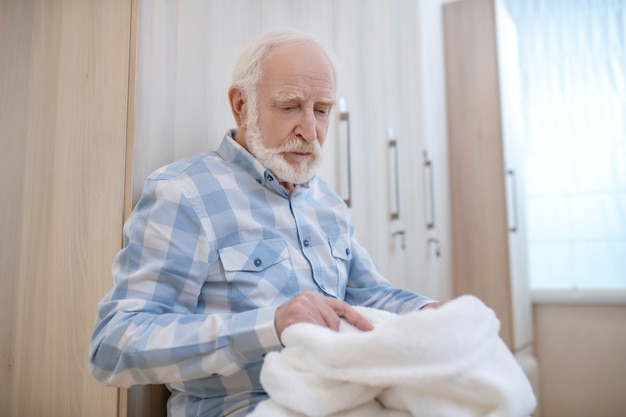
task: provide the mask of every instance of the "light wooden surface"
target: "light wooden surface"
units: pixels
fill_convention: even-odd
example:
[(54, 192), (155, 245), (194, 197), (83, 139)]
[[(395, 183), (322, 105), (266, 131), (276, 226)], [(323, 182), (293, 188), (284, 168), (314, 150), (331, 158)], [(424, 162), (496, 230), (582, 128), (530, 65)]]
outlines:
[(465, 0), (444, 5), (445, 43), (446, 57), (450, 176), (453, 247), (453, 286), (455, 294), (475, 294), (494, 310), (501, 322), (501, 336), (510, 349), (514, 349), (512, 301), (510, 273), (504, 160), (498, 80), (495, 8), (493, 0)]
[(90, 0), (22, 1), (0, 0), (0, 243), (0, 303), (1, 365), (0, 414), (14, 416), (118, 416), (118, 390), (101, 386), (87, 370), (89, 338), (93, 328), (97, 302), (111, 285), (111, 261), (120, 246), (123, 215), (131, 2), (124, 0)]
[(626, 305), (622, 303), (588, 304), (570, 304), (562, 302), (555, 304), (543, 303), (535, 305), (536, 352), (540, 364), (541, 410), (542, 415), (548, 417), (566, 416), (571, 417), (609, 417), (626, 416), (626, 397), (623, 390), (626, 385)]

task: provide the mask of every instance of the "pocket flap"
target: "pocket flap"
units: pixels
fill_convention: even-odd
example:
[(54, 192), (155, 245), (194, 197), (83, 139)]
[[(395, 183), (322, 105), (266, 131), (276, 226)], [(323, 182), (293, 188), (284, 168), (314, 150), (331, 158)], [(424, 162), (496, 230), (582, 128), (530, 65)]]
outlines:
[(352, 258), (351, 248), (350, 241), (350, 235), (346, 233), (338, 236), (329, 238), (329, 242), (331, 250), (333, 257), (348, 261)]
[(219, 249), (218, 252), (223, 267), (225, 271), (251, 271), (249, 272), (261, 271), (288, 258), (288, 253), (287, 246), (284, 240), (279, 238), (244, 243)]

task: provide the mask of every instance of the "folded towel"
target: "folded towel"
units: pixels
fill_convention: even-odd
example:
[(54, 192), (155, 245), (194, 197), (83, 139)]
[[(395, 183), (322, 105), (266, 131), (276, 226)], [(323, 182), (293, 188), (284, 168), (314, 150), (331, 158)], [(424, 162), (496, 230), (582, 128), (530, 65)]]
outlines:
[(261, 383), (269, 396), (248, 417), (527, 417), (535, 408), (536, 402), (530, 383), (513, 356), (498, 335), (500, 323), (493, 312), (476, 297), (465, 295), (450, 301), (437, 309), (427, 309), (402, 315), (361, 307), (356, 308), (375, 325), (373, 331), (363, 332), (343, 321), (338, 332), (323, 327), (304, 323), (289, 326), (282, 334), (284, 350), (267, 354), (261, 373)]

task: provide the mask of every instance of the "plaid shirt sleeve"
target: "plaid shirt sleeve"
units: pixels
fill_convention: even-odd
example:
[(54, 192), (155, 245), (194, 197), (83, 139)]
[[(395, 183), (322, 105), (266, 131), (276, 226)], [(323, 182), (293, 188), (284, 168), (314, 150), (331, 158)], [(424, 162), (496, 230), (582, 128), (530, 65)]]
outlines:
[(114, 286), (99, 304), (99, 314), (91, 345), (91, 369), (95, 377), (105, 384), (128, 387), (132, 385), (184, 381), (202, 378), (212, 374), (229, 375), (239, 371), (246, 363), (261, 360), (264, 354), (281, 346), (274, 328), (274, 306), (237, 313), (227, 312), (209, 314), (196, 312), (201, 290), (209, 271), (209, 261), (216, 256), (215, 239), (207, 233), (208, 229), (179, 185), (167, 181), (147, 180), (142, 198), (126, 224), (124, 231), (124, 247), (114, 261)]

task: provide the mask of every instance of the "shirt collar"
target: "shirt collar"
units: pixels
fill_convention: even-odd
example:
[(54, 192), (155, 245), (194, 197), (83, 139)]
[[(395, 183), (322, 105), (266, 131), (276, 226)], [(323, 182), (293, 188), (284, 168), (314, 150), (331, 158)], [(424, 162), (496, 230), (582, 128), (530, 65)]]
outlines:
[(239, 166), (249, 173), (255, 180), (261, 184), (264, 184), (267, 171), (259, 161), (237, 142), (234, 139), (236, 132), (235, 128), (227, 131), (220, 145), (217, 150), (218, 155), (223, 158), (227, 162), (232, 162)]
[[(236, 133), (236, 129), (229, 129), (226, 133), (219, 147), (218, 146), (217, 152), (225, 161), (237, 164), (250, 174), (257, 182), (263, 186), (268, 186), (272, 189), (280, 194), (286, 192), (274, 174), (263, 166), (260, 162), (234, 139)], [(308, 189), (311, 180), (304, 183), (296, 185), (296, 189)]]

